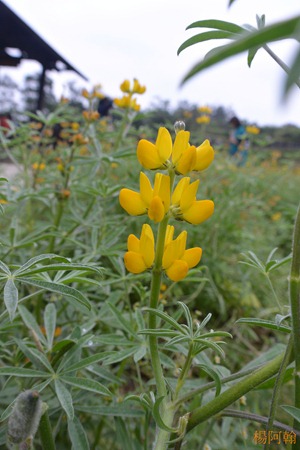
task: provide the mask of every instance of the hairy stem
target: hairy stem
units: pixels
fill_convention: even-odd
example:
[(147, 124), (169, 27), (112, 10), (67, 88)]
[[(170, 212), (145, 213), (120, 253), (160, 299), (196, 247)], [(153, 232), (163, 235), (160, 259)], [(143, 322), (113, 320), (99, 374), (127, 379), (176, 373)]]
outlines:
[(187, 428), (188, 432), (198, 425), (221, 411), (230, 405), (248, 392), (252, 390), (260, 384), (276, 374), (280, 368), (281, 365), (284, 358), (284, 354), (281, 354), (263, 366), (262, 368), (258, 369), (233, 386), (229, 388), (217, 397), (205, 405), (192, 411)]
[[(300, 408), (300, 206), (299, 206), (296, 217), (294, 229), (292, 252), (292, 259), (290, 277), (289, 285), (290, 301), (292, 320), (292, 326), (294, 342), (295, 366), (295, 394), (294, 405), (296, 408)], [(295, 420), (294, 423), (294, 427), (298, 430), (300, 430), (300, 423)], [(293, 448), (297, 448), (300, 449), (300, 440)]]

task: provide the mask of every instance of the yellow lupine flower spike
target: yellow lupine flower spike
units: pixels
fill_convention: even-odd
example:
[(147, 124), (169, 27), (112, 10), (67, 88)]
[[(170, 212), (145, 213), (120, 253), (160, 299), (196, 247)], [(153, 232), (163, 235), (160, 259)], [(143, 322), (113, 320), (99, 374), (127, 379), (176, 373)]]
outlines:
[(202, 254), (202, 249), (199, 247), (192, 248), (186, 250), (187, 231), (183, 231), (175, 240), (173, 240), (174, 230), (174, 226), (168, 226), (166, 236), (162, 265), (165, 270), (168, 277), (173, 281), (179, 281), (183, 279), (187, 274), (189, 269), (196, 266), (199, 262), (201, 258)]
[(152, 188), (150, 181), (142, 171), (140, 174), (140, 193), (134, 191), (126, 188), (120, 191), (119, 200), (122, 207), (129, 215), (140, 215), (148, 213), (149, 218), (155, 222), (160, 222), (169, 210), (170, 206), (170, 177), (159, 173), (156, 174), (154, 182), (154, 187)]
[(199, 179), (192, 183), (190, 183), (190, 177), (185, 177), (180, 180), (175, 189), (172, 195), (171, 202), (171, 211), (173, 215), (176, 219), (183, 220), (193, 224), (199, 224), (203, 222), (209, 218), (214, 212), (214, 205), (213, 201), (209, 200), (196, 200), (196, 195), (199, 183)]
[(128, 249), (124, 256), (125, 267), (129, 272), (137, 274), (143, 272), (152, 266), (154, 259), (155, 254), (154, 245), (154, 237), (153, 232), (149, 224), (144, 224), (142, 228), (140, 239), (139, 239), (133, 234), (129, 235), (127, 243)]
[(171, 136), (169, 132), (165, 127), (160, 127), (158, 133), (155, 145), (147, 140), (143, 139), (139, 141), (137, 149), (137, 156), (140, 163), (144, 168), (152, 170), (159, 169), (165, 169), (172, 166), (177, 173), (184, 175), (193, 170), (200, 171), (205, 169), (210, 165), (214, 158), (214, 150), (207, 139), (197, 148), (189, 144), (190, 132), (181, 129), (177, 134), (173, 146)]

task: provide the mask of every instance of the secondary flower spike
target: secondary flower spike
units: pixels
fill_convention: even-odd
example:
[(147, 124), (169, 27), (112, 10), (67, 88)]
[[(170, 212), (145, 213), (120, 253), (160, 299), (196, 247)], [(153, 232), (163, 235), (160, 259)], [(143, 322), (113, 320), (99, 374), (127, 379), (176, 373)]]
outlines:
[(150, 219), (156, 222), (160, 222), (168, 211), (170, 206), (170, 177), (159, 173), (156, 174), (154, 182), (154, 187), (152, 188), (150, 181), (142, 171), (140, 174), (140, 193), (129, 189), (125, 188), (120, 191), (119, 200), (121, 205), (129, 215), (142, 215), (147, 213)]
[(174, 217), (179, 220), (184, 220), (193, 224), (200, 224), (209, 218), (214, 213), (214, 203), (210, 200), (196, 200), (196, 195), (199, 183), (199, 179), (191, 183), (189, 177), (184, 177), (178, 183), (172, 195), (171, 202), (172, 205), (170, 209)]
[(162, 263), (168, 277), (173, 281), (181, 281), (187, 274), (189, 269), (195, 267), (200, 261), (202, 254), (202, 249), (199, 247), (195, 247), (190, 249), (186, 249), (187, 233), (186, 231), (181, 232), (177, 238), (173, 241), (174, 231), (174, 226), (168, 226), (167, 228), (164, 251)]
[(152, 266), (154, 259), (155, 254), (154, 245), (154, 237), (152, 229), (149, 224), (144, 224), (142, 228), (140, 239), (138, 239), (135, 235), (131, 234), (128, 237), (127, 243), (128, 249), (124, 256), (125, 267), (129, 272), (137, 274), (143, 272)]
[(140, 163), (144, 168), (151, 170), (173, 168), (176, 173), (184, 175), (193, 170), (199, 171), (207, 168), (214, 159), (214, 151), (208, 140), (207, 140), (197, 148), (189, 144), (190, 134), (188, 131), (180, 130), (177, 134), (173, 145), (171, 136), (168, 130), (160, 126), (155, 144), (147, 140), (143, 139), (139, 141), (137, 149), (137, 156)]

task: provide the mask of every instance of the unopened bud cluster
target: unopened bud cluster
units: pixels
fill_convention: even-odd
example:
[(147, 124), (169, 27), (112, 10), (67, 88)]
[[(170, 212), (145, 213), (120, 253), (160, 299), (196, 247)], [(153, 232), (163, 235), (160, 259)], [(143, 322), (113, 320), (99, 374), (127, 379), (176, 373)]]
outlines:
[(8, 422), (7, 443), (9, 448), (13, 448), (14, 444), (25, 444), (27, 440), (32, 440), (37, 431), (42, 413), (42, 403), (38, 391), (27, 390), (18, 395)]

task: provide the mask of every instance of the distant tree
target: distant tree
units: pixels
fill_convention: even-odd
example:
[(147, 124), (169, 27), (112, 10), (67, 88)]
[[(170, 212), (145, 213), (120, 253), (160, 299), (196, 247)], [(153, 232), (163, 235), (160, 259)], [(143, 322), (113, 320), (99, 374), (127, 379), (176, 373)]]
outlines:
[(75, 81), (71, 80), (73, 81), (68, 81), (66, 84), (65, 92), (64, 96), (66, 96), (70, 102), (71, 106), (77, 107), (81, 110), (85, 108), (87, 106), (85, 100), (82, 95), (82, 93), (83, 87), (77, 85)]
[(17, 106), (16, 96), (19, 90), (17, 83), (13, 80), (7, 75), (0, 78), (0, 114), (12, 113), (16, 110)]
[[(40, 73), (34, 73), (36, 74), (27, 75), (24, 80), (22, 89), (21, 90), (23, 107), (24, 111), (36, 112), (38, 100), (39, 93), (40, 79)], [(53, 111), (57, 105), (57, 101), (54, 94), (53, 89), (53, 81), (46, 75), (44, 87), (44, 92), (43, 111), (47, 113)]]

